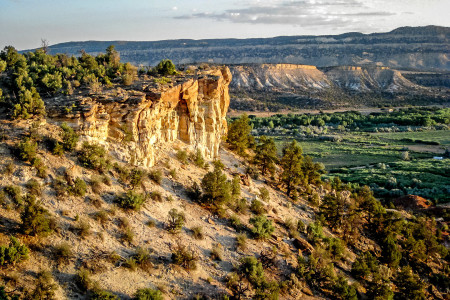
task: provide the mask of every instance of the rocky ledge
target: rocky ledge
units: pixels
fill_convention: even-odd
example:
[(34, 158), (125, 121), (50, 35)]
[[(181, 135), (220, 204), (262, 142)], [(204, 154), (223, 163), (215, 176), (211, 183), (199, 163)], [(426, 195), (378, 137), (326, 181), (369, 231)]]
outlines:
[(154, 165), (158, 158), (158, 154), (162, 153), (169, 145), (178, 140), (194, 151), (200, 150), (205, 158), (210, 159), (217, 157), (220, 143), (227, 130), (226, 115), (230, 101), (228, 90), (228, 86), (231, 81), (231, 73), (227, 67), (223, 67), (205, 71), (193, 70), (190, 75), (177, 76), (169, 78), (150, 79), (140, 80), (128, 87), (92, 92), (92, 89), (70, 97), (50, 98), (45, 101), (49, 118), (57, 122), (66, 122), (80, 134), (82, 140), (87, 140), (104, 145), (112, 155), (121, 160), (137, 166), (149, 167)]

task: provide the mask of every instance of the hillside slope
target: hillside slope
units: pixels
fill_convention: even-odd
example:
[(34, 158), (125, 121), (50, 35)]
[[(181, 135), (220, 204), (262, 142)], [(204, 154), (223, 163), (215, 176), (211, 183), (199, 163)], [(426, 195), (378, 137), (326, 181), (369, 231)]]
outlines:
[[(192, 66), (178, 72), (170, 61), (163, 61), (155, 68), (142, 73), (130, 64), (121, 64), (119, 55), (110, 46), (106, 55), (74, 57), (48, 55), (42, 50), (22, 56), (10, 47), (0, 54), (5, 71), (0, 75), (1, 96), (0, 145), (0, 299), (51, 299), (274, 299), (380, 299), (446, 298), (449, 290), (448, 209), (426, 205), (418, 212), (392, 207), (386, 209), (367, 186), (342, 183), (338, 177), (322, 182), (323, 167), (304, 154), (298, 143), (293, 140), (284, 146), (281, 157), (274, 140), (264, 137), (257, 139), (251, 136), (252, 128), (246, 114), (228, 126), (225, 118), (229, 103), (228, 86), (232, 77), (227, 67)], [(316, 70), (297, 70), (299, 76)]]
[[(338, 181), (309, 183), (313, 176), (295, 187), (296, 196), (287, 197), (280, 181), (259, 174), (248, 161), (235, 155), (223, 146), (216, 157), (224, 165), (219, 178), (233, 182), (233, 197), (223, 205), (202, 203), (202, 196), (195, 195), (194, 185), (203, 186), (199, 193), (206, 193), (203, 181), (218, 164), (210, 162), (200, 164), (194, 154), (187, 159), (181, 153), (192, 151), (192, 147), (180, 140), (174, 141), (160, 156), (153, 168), (141, 168), (116, 160), (114, 153), (108, 153), (111, 167), (99, 172), (82, 163), (85, 146), (78, 145), (76, 151), (57, 155), (49, 150), (47, 141), (55, 139), (62, 143), (60, 127), (50, 119), (38, 121), (1, 122), (2, 132), (8, 132), (0, 146), (2, 202), (1, 207), (0, 242), (3, 248), (8, 245), (9, 236), (14, 236), (29, 249), (28, 256), (12, 265), (7, 262), (0, 271), (0, 284), (10, 293), (24, 298), (49, 292), (49, 299), (106, 299), (146, 299), (134, 297), (139, 290), (148, 289), (161, 292), (161, 299), (214, 299), (228, 297), (234, 299), (274, 299), (354, 299), (379, 293), (387, 297), (393, 293), (410, 296), (417, 292), (427, 298), (446, 299), (446, 248), (440, 244), (447, 238), (447, 217), (434, 223), (427, 217), (414, 218), (413, 212), (391, 209), (386, 211), (367, 189), (344, 185)], [(29, 164), (19, 153), (30, 153), (19, 143), (27, 138), (38, 141), (36, 154), (42, 165)], [(145, 201), (134, 209), (123, 205), (122, 199), (129, 199), (130, 204), (141, 195)], [(398, 235), (402, 248), (389, 239), (389, 232)], [(424, 239), (428, 240), (426, 261), (420, 248)], [(263, 238), (258, 237), (259, 232), (265, 232), (266, 225), (274, 228)], [(256, 226), (258, 218), (268, 219), (269, 224)], [(407, 284), (417, 284), (411, 292), (403, 290)], [(406, 239), (405, 227), (417, 240)], [(281, 170), (278, 166), (276, 176), (281, 180)], [(365, 259), (371, 262), (371, 269), (367, 270)], [(41, 211), (31, 217), (29, 211)], [(43, 215), (49, 222), (37, 218)], [(405, 264), (415, 267), (413, 272)], [(126, 198), (127, 192), (135, 196)]]

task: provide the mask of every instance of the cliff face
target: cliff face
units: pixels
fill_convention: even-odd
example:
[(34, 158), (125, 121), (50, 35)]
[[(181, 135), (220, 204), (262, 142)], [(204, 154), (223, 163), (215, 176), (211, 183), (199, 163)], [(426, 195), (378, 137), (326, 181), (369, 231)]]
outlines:
[(306, 65), (284, 64), (252, 64), (250, 65), (235, 66), (231, 67), (233, 78), (232, 87), (238, 89), (280, 89), (287, 90), (298, 89), (305, 90), (311, 88), (319, 88), (329, 87), (331, 83), (322, 72), (318, 70), (315, 66)]
[(124, 161), (136, 165), (149, 167), (154, 165), (158, 158), (158, 154), (163, 152), (169, 145), (177, 140), (183, 142), (194, 150), (199, 149), (206, 158), (211, 159), (217, 157), (219, 147), (222, 137), (227, 131), (226, 115), (230, 101), (228, 90), (228, 86), (231, 80), (231, 74), (228, 68), (223, 68), (200, 73), (194, 76), (176, 77), (171, 85), (162, 85), (151, 82), (141, 82), (127, 90), (115, 90), (88, 97), (79, 96), (73, 99), (73, 112), (68, 114), (63, 112), (56, 102), (48, 104), (50, 116), (68, 123), (78, 131), (83, 139), (100, 143), (106, 146), (111, 154)]
[(358, 91), (394, 91), (419, 87), (402, 76), (400, 72), (386, 67), (370, 67), (348, 66), (332, 67), (319, 69), (314, 66), (305, 65), (283, 64), (249, 64), (240, 66), (232, 66), (231, 71), (233, 75), (233, 80), (230, 86), (234, 89), (262, 90), (271, 91), (269, 90), (289, 92), (293, 91), (297, 92), (308, 91), (312, 92), (328, 88), (335, 88), (339, 89), (343, 88)]
[(325, 74), (331, 80), (339, 87), (357, 91), (379, 91), (379, 90), (391, 92), (402, 90), (414, 89), (419, 87), (405, 78), (399, 71), (384, 67), (365, 67), (344, 66), (338, 67), (328, 68)]

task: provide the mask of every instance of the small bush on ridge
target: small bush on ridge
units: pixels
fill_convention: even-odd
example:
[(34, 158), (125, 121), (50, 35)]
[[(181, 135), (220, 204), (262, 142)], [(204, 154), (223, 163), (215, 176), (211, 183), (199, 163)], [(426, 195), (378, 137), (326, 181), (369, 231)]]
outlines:
[(130, 209), (139, 210), (142, 205), (145, 201), (145, 196), (142, 194), (137, 193), (131, 190), (128, 191), (121, 196), (116, 199), (116, 203), (117, 202), (119, 206), (125, 209)]
[(105, 148), (99, 145), (95, 144), (91, 144), (87, 142), (84, 142), (80, 151), (78, 155), (78, 159), (83, 166), (97, 171), (102, 172), (106, 171), (109, 165), (106, 156), (106, 152)]
[(271, 235), (275, 229), (273, 225), (272, 226), (272, 221), (268, 220), (266, 216), (262, 215), (250, 219), (250, 223), (253, 225), (252, 232), (255, 238), (258, 239), (268, 239)]
[(152, 289), (150, 288), (146, 288), (144, 289), (139, 289), (136, 293), (134, 299), (137, 300), (162, 300), (164, 299), (162, 294), (161, 291)]
[(180, 232), (185, 222), (185, 216), (183, 212), (178, 212), (178, 210), (174, 208), (169, 211), (167, 230), (171, 233), (176, 233)]
[(198, 259), (194, 251), (181, 244), (178, 244), (175, 248), (172, 253), (172, 259), (174, 263), (188, 270), (195, 270), (197, 267), (196, 263)]
[(10, 242), (9, 246), (0, 246), (0, 266), (2, 267), (10, 265), (15, 265), (15, 264), (27, 259), (29, 253), (29, 249), (16, 238), (11, 236), (10, 238)]

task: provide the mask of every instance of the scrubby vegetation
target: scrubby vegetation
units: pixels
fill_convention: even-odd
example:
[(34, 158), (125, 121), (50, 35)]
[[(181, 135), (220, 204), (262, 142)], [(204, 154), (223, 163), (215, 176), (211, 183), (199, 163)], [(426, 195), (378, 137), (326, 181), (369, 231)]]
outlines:
[(87, 87), (96, 92), (103, 86), (112, 86), (112, 81), (121, 80), (126, 85), (132, 83), (136, 74), (136, 68), (128, 64), (121, 64), (119, 54), (112, 46), (108, 47), (106, 54), (100, 54), (94, 57), (83, 51), (79, 58), (69, 57), (65, 54), (49, 55), (44, 48), (23, 54), (18, 53), (15, 48), (8, 46), (3, 49), (0, 54), (1, 68), (8, 74), (8, 78), (5, 82), (5, 90), (2, 103), (8, 107), (13, 118), (27, 119), (32, 117), (45, 115), (45, 106), (42, 97), (58, 95), (72, 95), (74, 87), (83, 86)]
[(142, 289), (138, 290), (135, 296), (135, 299), (138, 300), (162, 300), (164, 299), (161, 292), (160, 291), (149, 288), (145, 288), (147, 289)]
[(145, 201), (145, 196), (136, 192), (132, 191), (134, 190), (130, 190), (125, 193), (119, 197), (118, 197), (116, 201), (119, 206), (126, 209), (130, 209), (139, 210)]
[(31, 196), (27, 196), (26, 201), (27, 202), (21, 215), (21, 222), (22, 220), (21, 228), (24, 233), (30, 235), (43, 235), (51, 233), (55, 229), (56, 225), (54, 220), (46, 209), (42, 207), (39, 203), (37, 203), (34, 196), (29, 195)]
[(28, 258), (29, 248), (24, 245), (15, 237), (11, 236), (10, 238), (10, 242), (8, 246), (0, 246), (0, 266), (5, 267), (5, 266), (14, 265)]
[(100, 172), (104, 172), (109, 167), (109, 163), (107, 159), (107, 156), (105, 148), (99, 145), (95, 144), (91, 144), (87, 142), (84, 142), (80, 151), (78, 155), (78, 158), (80, 162), (84, 167), (92, 169)]
[[(150, 299), (177, 298), (260, 299), (297, 299), (306, 295), (329, 299), (446, 299), (449, 289), (448, 208), (424, 200), (420, 208), (404, 209), (398, 196), (418, 194), (435, 201), (445, 202), (448, 194), (448, 162), (445, 157), (448, 144), (448, 109), (411, 109), (367, 115), (352, 112), (331, 114), (277, 116), (262, 118), (243, 116), (230, 124), (226, 143), (214, 163), (205, 159), (201, 151), (186, 145), (161, 150), (163, 158), (151, 169), (118, 160), (107, 140), (103, 145), (79, 141), (77, 133), (67, 124), (53, 123), (49, 117), (45, 127), (36, 122), (44, 113), (41, 101), (47, 97), (77, 92), (76, 86), (95, 97), (100, 97), (101, 89), (118, 85), (130, 90), (135, 84), (136, 68), (129, 64), (121, 64), (118, 53), (112, 48), (95, 57), (82, 52), (80, 58), (69, 58), (62, 55), (51, 56), (40, 50), (32, 54), (17, 54), (8, 48), (0, 56), (0, 86), (5, 90), (2, 102), (10, 117), (35, 120), (8, 120), (0, 124), (1, 149), (0, 154), (0, 214), (0, 299), (57, 299), (62, 298), (117, 299), (121, 298)], [(170, 61), (164, 61), (155, 68), (140, 68), (139, 73), (150, 85), (174, 85), (180, 73)], [(129, 129), (120, 127), (121, 147), (130, 146)], [(417, 146), (433, 149), (443, 159), (433, 159)], [(377, 153), (390, 161), (373, 160)]]
[[(307, 155), (304, 157), (308, 166), (303, 167), (313, 173), (321, 172), (320, 168), (316, 169), (309, 156), (324, 164), (331, 178), (336, 175), (346, 182), (368, 185), (374, 190), (376, 196), (388, 200), (409, 194), (418, 195), (437, 202), (446, 202), (449, 188), (448, 176), (442, 175), (449, 172), (447, 163), (434, 157), (445, 158), (450, 146), (448, 135), (450, 112), (449, 108), (408, 108), (396, 110), (364, 114), (355, 111), (330, 113), (277, 115), (261, 118), (250, 116), (249, 121), (253, 129), (252, 133), (260, 137), (260, 147), (268, 143), (267, 139), (273, 139), (280, 153), (284, 143), (294, 137)], [(261, 148), (256, 147), (255, 158), (261, 156)], [(264, 162), (259, 162), (260, 167), (264, 169)]]
[(198, 257), (196, 253), (191, 249), (181, 244), (177, 244), (179, 245), (176, 245), (172, 253), (172, 259), (174, 263), (188, 270), (195, 270), (197, 267), (197, 263)]
[(178, 210), (174, 208), (169, 211), (168, 218), (167, 230), (171, 233), (179, 233), (181, 230), (185, 222), (185, 216), (183, 212), (179, 212)]

